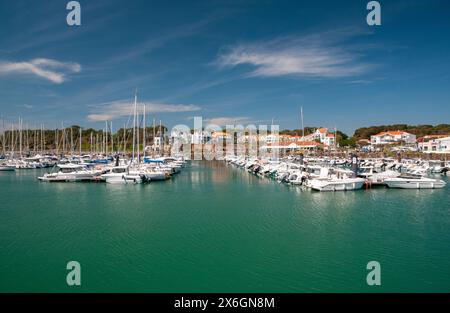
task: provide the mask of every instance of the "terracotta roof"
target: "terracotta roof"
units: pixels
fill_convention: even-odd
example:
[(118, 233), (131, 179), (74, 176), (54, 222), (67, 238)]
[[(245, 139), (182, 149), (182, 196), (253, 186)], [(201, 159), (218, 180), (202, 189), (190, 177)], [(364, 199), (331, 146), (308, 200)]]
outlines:
[(303, 145), (307, 146), (307, 145), (311, 146), (310, 145), (318, 146), (322, 145), (320, 143), (313, 141), (303, 141), (296, 143), (299, 145)]
[(317, 130), (321, 133), (327, 133), (328, 131), (328, 129), (326, 128), (320, 128)]
[(386, 132), (381, 132), (373, 136), (377, 136), (392, 135), (397, 135), (408, 134), (407, 132), (403, 131), (384, 131)]
[(296, 143), (290, 142), (282, 142), (275, 144), (277, 143), (270, 143), (266, 145), (268, 146), (284, 146), (286, 147), (291, 146), (295, 147), (296, 146), (321, 146), (321, 144), (317, 142), (313, 141), (301, 141), (299, 142), (294, 142)]
[(214, 132), (212, 135), (212, 137), (227, 136), (229, 135), (225, 132)]
[(423, 137), (417, 139), (417, 142), (423, 142), (428, 141), (433, 139), (437, 139), (441, 138), (450, 137), (450, 135), (427, 135)]

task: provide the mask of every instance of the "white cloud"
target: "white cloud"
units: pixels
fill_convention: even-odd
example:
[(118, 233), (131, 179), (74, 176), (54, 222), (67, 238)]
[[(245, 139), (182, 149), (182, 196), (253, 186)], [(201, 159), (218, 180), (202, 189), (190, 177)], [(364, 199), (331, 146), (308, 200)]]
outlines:
[(244, 124), (249, 123), (250, 119), (247, 117), (215, 117), (217, 118), (204, 119), (205, 123), (210, 124), (218, 125), (220, 126), (233, 125)]
[[(87, 116), (88, 120), (93, 121), (98, 121), (113, 120), (122, 117), (131, 115), (133, 111), (134, 105), (132, 101), (122, 100), (117, 101), (109, 102), (93, 106), (92, 113)], [(143, 106), (145, 104), (146, 113), (170, 113), (189, 112), (201, 110), (200, 106), (189, 104), (168, 104), (152, 102), (139, 102), (138, 104), (139, 110), (142, 114)]]
[(358, 33), (339, 31), (334, 32), (325, 33), (303, 37), (287, 37), (279, 38), (269, 41), (241, 44), (230, 47), (220, 54), (216, 63), (222, 67), (235, 67), (241, 65), (250, 65), (253, 69), (248, 72), (247, 76), (256, 77), (298, 76), (307, 77), (338, 77), (358, 75), (368, 70), (372, 65), (359, 62), (359, 54), (352, 52), (351, 46), (344, 45), (343, 42)]
[(66, 74), (71, 73), (77, 73), (81, 71), (81, 67), (78, 63), (68, 62), (62, 62), (52, 59), (38, 58), (30, 61), (16, 62), (0, 62), (0, 74), (32, 74), (50, 81), (57, 84), (60, 84), (67, 80)]

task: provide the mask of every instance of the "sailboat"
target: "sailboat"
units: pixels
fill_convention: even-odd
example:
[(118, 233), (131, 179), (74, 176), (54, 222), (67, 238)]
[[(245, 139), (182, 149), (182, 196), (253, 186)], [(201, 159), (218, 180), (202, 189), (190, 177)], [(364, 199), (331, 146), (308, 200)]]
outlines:
[(139, 169), (133, 169), (139, 166), (139, 156), (138, 157), (138, 163), (135, 165), (135, 159), (136, 141), (136, 137), (137, 111), (137, 92), (136, 90), (134, 99), (133, 116), (133, 141), (132, 158), (129, 165), (123, 166), (119, 166), (119, 164), (112, 168), (108, 173), (101, 175), (101, 178), (105, 180), (107, 183), (114, 184), (130, 184), (128, 183), (137, 184), (142, 183), (145, 178), (145, 175), (141, 175)]

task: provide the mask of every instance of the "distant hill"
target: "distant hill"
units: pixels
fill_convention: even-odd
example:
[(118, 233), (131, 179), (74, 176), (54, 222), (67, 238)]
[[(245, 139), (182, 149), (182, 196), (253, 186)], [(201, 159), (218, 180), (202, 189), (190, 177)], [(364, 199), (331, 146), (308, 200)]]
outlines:
[(398, 124), (393, 125), (387, 125), (373, 126), (356, 129), (353, 137), (355, 140), (366, 139), (370, 139), (370, 136), (374, 135), (380, 132), (387, 131), (395, 131), (399, 130), (407, 132), (415, 135), (419, 138), (428, 135), (445, 135), (450, 134), (450, 124), (440, 124), (435, 126), (431, 125), (416, 125)]

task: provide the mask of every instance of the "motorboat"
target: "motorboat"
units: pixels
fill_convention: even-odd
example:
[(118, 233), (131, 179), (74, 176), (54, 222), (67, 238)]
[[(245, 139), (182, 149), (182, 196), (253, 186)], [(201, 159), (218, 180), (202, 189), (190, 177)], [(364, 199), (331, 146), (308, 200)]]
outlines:
[(143, 175), (139, 174), (139, 172), (135, 171), (130, 172), (129, 166), (116, 166), (111, 168), (109, 172), (101, 175), (100, 177), (107, 183), (112, 184), (127, 184), (132, 183), (137, 184), (143, 182)]
[[(356, 177), (353, 171), (342, 169), (334, 169), (331, 174), (326, 172), (330, 169), (324, 168), (319, 178), (308, 179), (305, 185), (313, 190), (320, 191), (344, 191), (361, 189), (366, 181), (365, 179)], [(324, 177), (327, 173), (328, 175)]]
[(57, 171), (45, 174), (41, 177), (37, 177), (40, 181), (49, 182), (71, 182), (86, 181), (90, 181), (94, 179), (98, 172), (93, 170), (88, 170), (85, 166), (78, 164), (72, 164), (59, 164), (54, 167), (58, 170)]
[(363, 167), (360, 167), (357, 176), (365, 179), (372, 185), (385, 185), (385, 180), (389, 178), (395, 178), (399, 176), (400, 174), (399, 172), (391, 170), (382, 171), (378, 172), (373, 166), (367, 166)]
[(6, 164), (0, 164), (0, 171), (15, 171), (16, 168), (15, 165), (13, 165), (5, 163)]
[(444, 188), (446, 184), (443, 180), (433, 179), (425, 177), (414, 175), (401, 175), (398, 177), (385, 179), (385, 183), (389, 188), (412, 189), (437, 189)]

